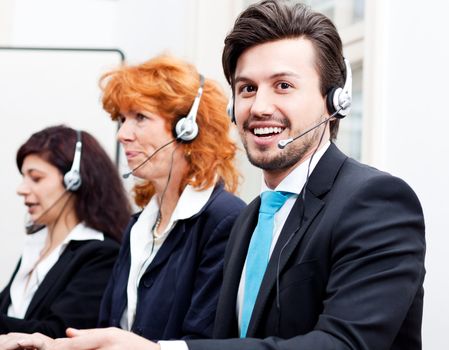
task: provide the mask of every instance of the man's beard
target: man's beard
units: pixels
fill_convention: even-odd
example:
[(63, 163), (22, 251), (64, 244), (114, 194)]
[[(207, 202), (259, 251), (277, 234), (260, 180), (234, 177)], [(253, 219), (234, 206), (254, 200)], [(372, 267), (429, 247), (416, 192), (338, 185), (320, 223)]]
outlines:
[(243, 139), (243, 144), (247, 154), (248, 159), (251, 164), (263, 170), (281, 170), (290, 168), (302, 160), (307, 153), (311, 150), (314, 145), (317, 146), (316, 144), (320, 138), (322, 132), (320, 127), (309, 135), (304, 135), (302, 142), (294, 142), (288, 145), (285, 149), (280, 152), (277, 152), (274, 156), (268, 154), (256, 157), (249, 151), (247, 143), (245, 139)]
[[(291, 143), (284, 149), (280, 152), (268, 152), (270, 146), (258, 146), (258, 151), (251, 154), (245, 137), (241, 134), (240, 136), (248, 158), (251, 164), (263, 170), (274, 171), (287, 169), (299, 163), (310, 151), (314, 147), (319, 147), (318, 143), (321, 141), (324, 132), (323, 127), (327, 128), (327, 123), (306, 134)], [(269, 119), (282, 125), (286, 129), (291, 129), (291, 123), (287, 118), (273, 116)], [(252, 133), (249, 127), (252, 118), (250, 118), (243, 123), (243, 132)], [(292, 135), (300, 135), (303, 130), (292, 131)], [(270, 155), (270, 153), (275, 153), (274, 155)], [(258, 156), (254, 155), (258, 152)]]
[(309, 143), (302, 145), (300, 144), (292, 145), (287, 148), (274, 156), (270, 156), (268, 155), (260, 157), (253, 157), (251, 153), (248, 150), (247, 146), (245, 141), (244, 146), (247, 153), (247, 157), (251, 164), (263, 170), (280, 170), (289, 168), (298, 163), (311, 148), (311, 144)]

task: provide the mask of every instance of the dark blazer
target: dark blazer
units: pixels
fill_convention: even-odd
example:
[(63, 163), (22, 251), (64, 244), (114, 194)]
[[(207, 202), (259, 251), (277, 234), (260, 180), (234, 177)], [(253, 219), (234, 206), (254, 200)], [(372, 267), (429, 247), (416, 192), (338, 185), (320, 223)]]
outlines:
[[(222, 275), (224, 251), (233, 223), (245, 205), (243, 201), (224, 190), (222, 185), (218, 185), (214, 190), (209, 200), (199, 213), (188, 219), (178, 221), (143, 275), (139, 283), (136, 315), (132, 328), (133, 332), (152, 340), (162, 340), (186, 338), (207, 338), (212, 336), (213, 326), (220, 287), (222, 283)], [(120, 320), (127, 304), (127, 286), (131, 260), (130, 253), (130, 229), (138, 219), (138, 213), (132, 219), (126, 231), (123, 245), (103, 299), (101, 307), (99, 327), (111, 326), (120, 327)]]
[[(259, 292), (249, 326), (247, 339), (209, 340), (187, 341), (190, 350), (275, 349), (315, 349), (320, 350), (355, 349), (360, 350), (405, 349), (410, 350), (421, 349), (421, 323), (422, 317), (425, 241), (422, 209), (415, 194), (404, 181), (349, 159), (331, 144), (310, 176), (304, 204), (299, 196), (284, 226), (273, 252)], [(236, 310), (237, 291), (251, 235), (256, 224), (260, 199), (258, 198), (247, 207), (234, 226), (226, 253), (224, 282), (218, 305), (214, 338), (238, 338)], [(279, 291), (276, 287), (276, 268), (279, 267)], [(299, 227), (302, 207), (305, 213), (302, 227)]]
[(0, 295), (0, 334), (11, 332), (23, 332), (27, 333), (40, 332), (51, 337), (64, 337), (66, 327), (85, 328), (91, 328), (96, 326), (100, 302), (119, 250), (119, 244), (106, 236), (104, 241), (95, 240), (75, 241), (70, 242), (56, 263), (48, 272), (31, 301), (24, 318), (20, 319), (7, 316), (7, 311), (11, 302), (10, 295), (10, 287), (20, 265), (19, 263), (9, 283)]

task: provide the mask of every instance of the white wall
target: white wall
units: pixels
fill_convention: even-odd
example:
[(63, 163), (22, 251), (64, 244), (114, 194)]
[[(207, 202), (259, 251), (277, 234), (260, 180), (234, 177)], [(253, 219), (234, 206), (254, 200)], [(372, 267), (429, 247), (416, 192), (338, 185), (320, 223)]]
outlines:
[(5, 42), (9, 40), (11, 33), (12, 22), (12, 18), (10, 15), (12, 11), (12, 8), (13, 4), (12, 0), (3, 0), (1, 1), (0, 2), (0, 42)]
[(448, 256), (446, 249), (449, 244), (449, 238), (446, 220), (449, 214), (448, 189), (449, 170), (447, 133), (449, 128), (447, 104), (447, 81), (449, 77), (449, 44), (446, 25), (449, 2), (434, 0), (424, 2), (417, 0), (402, 1), (380, 0), (369, 0), (367, 8), (368, 29), (366, 38), (367, 46), (365, 69), (367, 73), (365, 90), (367, 123), (364, 154), (367, 161), (405, 179), (416, 190), (424, 209), (426, 224), (427, 249), (423, 333), (423, 349), (449, 349), (449, 339), (445, 333), (449, 330), (449, 322), (446, 316), (449, 312), (448, 295), (449, 291)]

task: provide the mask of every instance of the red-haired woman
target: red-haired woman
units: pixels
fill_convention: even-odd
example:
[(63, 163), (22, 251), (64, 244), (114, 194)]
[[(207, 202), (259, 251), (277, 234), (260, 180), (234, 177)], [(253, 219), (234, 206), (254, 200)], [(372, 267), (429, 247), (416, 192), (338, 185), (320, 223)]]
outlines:
[(235, 191), (238, 183), (238, 174), (234, 165), (236, 147), (228, 135), (230, 121), (226, 114), (226, 98), (217, 84), (208, 79), (204, 80), (192, 65), (169, 56), (159, 56), (140, 65), (124, 67), (103, 76), (103, 106), (113, 119), (121, 122), (118, 138), (124, 148), (128, 163), (133, 175), (141, 180), (134, 188), (136, 204), (145, 208), (132, 218), (127, 230), (120, 255), (102, 303), (99, 327), (114, 326), (129, 330), (152, 340), (211, 337), (219, 291), (221, 286), (224, 251), (230, 230), (244, 203), (231, 193)]
[(16, 191), (23, 197), (33, 224), (29, 228), (21, 259), (9, 283), (0, 295), (0, 334), (11, 332), (40, 332), (53, 337), (63, 337), (68, 326), (84, 328), (96, 326), (102, 296), (118, 254), (122, 233), (129, 219), (130, 211), (129, 203), (115, 166), (100, 145), (90, 134), (63, 126), (56, 126), (44, 129), (32, 135), (18, 150), (16, 159), (18, 168), (24, 178)]

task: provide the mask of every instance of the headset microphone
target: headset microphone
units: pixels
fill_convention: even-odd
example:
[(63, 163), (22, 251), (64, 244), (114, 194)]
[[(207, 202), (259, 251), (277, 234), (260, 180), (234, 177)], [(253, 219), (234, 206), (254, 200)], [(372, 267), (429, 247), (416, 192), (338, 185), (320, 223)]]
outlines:
[(185, 142), (189, 142), (193, 140), (198, 136), (199, 128), (196, 119), (203, 91), (205, 80), (204, 76), (200, 74), (199, 77), (200, 81), (200, 85), (197, 92), (196, 96), (190, 109), (186, 117), (181, 118), (176, 124), (174, 128), (174, 138), (157, 149), (151, 154), (141, 163), (130, 171), (122, 175), (123, 178), (126, 179), (131, 175), (138, 169), (144, 165), (155, 155), (161, 150), (176, 141)]
[(155, 150), (152, 154), (151, 154), (141, 163), (130, 171), (122, 175), (123, 178), (126, 179), (131, 175), (138, 169), (144, 165), (154, 156), (161, 150), (174, 142), (179, 138), (176, 138), (171, 140)]
[[(326, 99), (326, 104), (328, 112), (330, 116), (306, 131), (295, 137), (279, 141), (277, 146), (281, 149), (284, 149), (287, 145), (327, 122), (332, 118), (341, 119), (348, 115), (351, 109), (352, 101), (352, 71), (348, 60), (344, 57), (344, 62), (346, 70), (346, 74), (345, 83), (343, 87), (332, 88), (327, 94)], [(286, 242), (282, 247), (278, 256), (276, 271), (276, 306), (278, 310), (278, 320), (282, 319), (281, 318), (280, 291), (280, 264), (283, 251), (302, 227), (302, 226), (305, 219), (306, 193), (309, 180), (312, 161), (322, 141), (326, 129), (324, 128), (318, 143), (309, 160), (307, 171), (306, 180), (302, 190), (302, 202), (299, 226), (291, 234)]]
[(321, 125), (327, 122), (332, 118), (336, 118), (341, 119), (348, 115), (351, 109), (352, 101), (352, 72), (349, 61), (344, 57), (344, 62), (346, 71), (345, 78), (345, 83), (343, 87), (339, 87), (333, 88), (327, 93), (326, 99), (326, 103), (327, 109), (330, 114), (330, 116), (306, 131), (297, 136), (293, 138), (286, 139), (278, 141), (278, 147), (283, 150), (287, 145), (308, 133), (315, 129)]
[(72, 165), (70, 170), (64, 174), (63, 178), (63, 182), (65, 190), (62, 193), (49, 207), (42, 212), (36, 220), (29, 219), (25, 224), (25, 229), (27, 234), (31, 234), (36, 232), (46, 226), (37, 222), (52, 209), (64, 196), (68, 192), (74, 192), (78, 190), (82, 184), (82, 180), (80, 171), (82, 151), (82, 134), (80, 130), (76, 130), (76, 137), (75, 150), (73, 158)]
[(307, 130), (303, 132), (299, 135), (293, 138), (286, 139), (278, 141), (278, 148), (283, 149), (289, 144), (294, 141), (312, 131), (328, 121), (332, 118), (333, 118), (340, 112), (341, 108), (340, 108), (325, 119)]
[(47, 225), (41, 224), (37, 222), (46, 215), (55, 205), (59, 203), (59, 202), (69, 190), (66, 188), (58, 198), (46, 209), (40, 214), (36, 220), (32, 220), (31, 217), (29, 218), (25, 224), (25, 229), (27, 234), (32, 234), (40, 230), (46, 226)]

